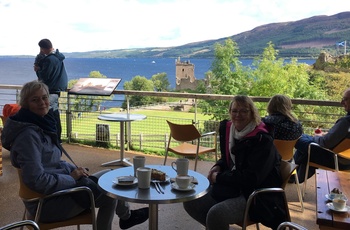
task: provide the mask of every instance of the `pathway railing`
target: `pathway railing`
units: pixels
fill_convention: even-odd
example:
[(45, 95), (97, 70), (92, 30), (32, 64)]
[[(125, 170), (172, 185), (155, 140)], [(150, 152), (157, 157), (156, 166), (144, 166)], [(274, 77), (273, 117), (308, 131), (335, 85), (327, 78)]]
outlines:
[[(74, 141), (79, 141), (96, 142), (101, 144), (106, 143), (118, 147), (120, 146), (119, 124), (97, 120), (98, 114), (115, 112), (134, 113), (143, 113), (147, 115), (147, 119), (128, 123), (126, 129), (127, 139), (127, 146), (137, 150), (164, 151), (168, 139), (169, 131), (165, 120), (169, 120), (179, 123), (195, 123), (201, 132), (217, 130), (218, 121), (212, 120), (210, 115), (205, 116), (199, 106), (204, 100), (225, 101), (230, 101), (233, 96), (229, 95), (200, 94), (168, 92), (156, 92), (121, 90), (113, 91), (114, 99), (79, 95), (71, 95), (66, 93), (62, 93), (60, 100), (61, 119), (63, 128), (62, 133), (63, 139), (69, 142)], [(344, 112), (339, 102), (297, 99), (293, 99), (294, 112), (303, 124), (305, 133), (313, 133), (316, 127), (320, 126), (325, 130), (329, 129), (339, 117), (343, 116)], [(16, 103), (19, 98), (19, 93), (22, 86), (14, 85), (0, 85), (0, 112), (6, 103)], [(134, 96), (158, 98), (162, 98), (167, 102), (161, 103), (153, 103), (136, 107), (130, 107), (130, 98)], [(266, 106), (270, 98), (268, 97), (251, 97), (260, 109), (261, 116), (266, 116)], [(206, 140), (207, 145), (212, 145), (212, 140)], [(126, 109), (121, 109), (124, 102)]]

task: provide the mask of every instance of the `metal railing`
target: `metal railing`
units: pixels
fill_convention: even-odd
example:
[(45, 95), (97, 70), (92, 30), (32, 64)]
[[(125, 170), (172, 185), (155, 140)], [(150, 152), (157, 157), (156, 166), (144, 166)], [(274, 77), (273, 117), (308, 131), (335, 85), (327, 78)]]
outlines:
[[(66, 93), (62, 94), (60, 100), (60, 106), (62, 126), (62, 139), (72, 142), (77, 141), (85, 141), (96, 142), (100, 144), (107, 144), (118, 147), (120, 146), (120, 141), (119, 124), (111, 122), (100, 121), (96, 118), (101, 114), (106, 113), (122, 112), (125, 113), (143, 113), (147, 114), (147, 119), (140, 121), (126, 123), (127, 147), (137, 150), (148, 151), (164, 151), (169, 135), (169, 129), (166, 123), (166, 119), (178, 123), (191, 123), (196, 124), (197, 128), (202, 132), (216, 130), (219, 121), (211, 120), (209, 116), (204, 116), (200, 108), (199, 104), (205, 100), (224, 101), (230, 101), (233, 96), (229, 95), (198, 94), (188, 93), (162, 92), (153, 92), (122, 90), (113, 91), (114, 99), (79, 95), (79, 96)], [(344, 111), (340, 106), (340, 102), (330, 101), (325, 101), (293, 99), (294, 112), (303, 124), (305, 133), (313, 133), (316, 126), (320, 126), (326, 130), (332, 126), (338, 118), (344, 115)], [(15, 103), (18, 99), (21, 86), (9, 85), (0, 85), (0, 110), (2, 110), (3, 105), (7, 103)], [(164, 103), (149, 104), (131, 108), (129, 100), (132, 96), (137, 96), (159, 98), (167, 98)], [(260, 109), (261, 116), (265, 116), (267, 103), (271, 99), (268, 97), (251, 97)], [(201, 143), (208, 145), (213, 145), (212, 140), (208, 139)], [(125, 111), (120, 107), (124, 102), (126, 106)], [(91, 107), (90, 104), (97, 104), (98, 106)], [(86, 104), (81, 104), (82, 100)], [(5, 96), (5, 100), (1, 99)]]

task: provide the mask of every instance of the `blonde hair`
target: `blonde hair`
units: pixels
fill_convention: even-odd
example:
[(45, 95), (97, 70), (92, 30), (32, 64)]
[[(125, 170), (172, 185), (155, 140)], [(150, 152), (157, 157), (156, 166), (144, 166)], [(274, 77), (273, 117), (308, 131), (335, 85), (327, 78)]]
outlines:
[(275, 113), (279, 113), (289, 118), (291, 121), (296, 122), (299, 120), (292, 114), (292, 103), (291, 99), (287, 96), (278, 94), (278, 95), (273, 96), (270, 100), (267, 107), (267, 111), (269, 114), (270, 115)]
[(256, 123), (254, 124), (259, 125), (261, 121), (261, 118), (259, 114), (258, 110), (254, 104), (254, 103), (250, 97), (243, 95), (236, 95), (232, 100), (229, 107), (229, 113), (231, 117), (231, 109), (233, 104), (235, 103), (239, 105), (244, 107), (248, 107), (252, 115), (252, 120)]
[(32, 95), (39, 90), (44, 89), (47, 94), (48, 97), (49, 95), (49, 90), (47, 85), (40, 81), (36, 80), (24, 84), (20, 92), (20, 98), (19, 103), (21, 107), (25, 108), (29, 108), (28, 98)]

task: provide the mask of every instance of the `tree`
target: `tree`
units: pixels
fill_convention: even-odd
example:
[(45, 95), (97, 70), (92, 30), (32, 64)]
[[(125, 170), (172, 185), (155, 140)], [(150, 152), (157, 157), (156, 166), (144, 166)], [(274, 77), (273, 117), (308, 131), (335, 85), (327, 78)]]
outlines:
[(153, 82), (155, 91), (161, 92), (164, 91), (168, 91), (170, 84), (166, 73), (164, 72), (160, 73), (158, 73), (152, 76), (151, 79)]
[[(130, 90), (149, 91), (154, 91), (154, 85), (152, 80), (148, 80), (146, 77), (137, 75), (129, 81), (124, 82), (124, 89), (126, 90)], [(152, 102), (152, 97), (148, 97), (136, 95), (130, 96), (128, 105), (133, 106), (139, 106), (149, 104)], [(126, 104), (125, 101), (123, 104), (123, 108), (126, 108)]]
[(298, 63), (296, 59), (292, 59), (290, 62), (286, 63), (284, 59), (281, 58), (277, 59), (278, 51), (274, 49), (272, 42), (269, 42), (263, 52), (261, 57), (255, 59), (253, 65), (254, 69), (251, 73), (251, 78), (253, 79), (251, 89), (249, 94), (252, 96), (265, 96), (269, 97), (278, 94), (285, 94), (292, 98), (325, 99), (325, 93), (311, 81), (308, 72), (309, 68), (308, 65), (302, 63)]
[[(211, 93), (216, 94), (232, 95), (243, 94), (247, 94), (247, 90), (249, 85), (250, 85), (248, 76), (248, 68), (244, 67), (238, 58), (240, 54), (237, 43), (231, 39), (227, 39), (224, 45), (218, 44), (220, 43), (215, 44), (215, 55), (214, 60), (212, 64), (212, 69), (210, 79), (208, 76), (209, 82), (206, 83), (211, 86), (209, 88)], [(227, 111), (229, 103), (228, 101), (207, 101), (200, 105), (203, 110), (206, 114), (212, 114), (214, 119), (218, 120), (223, 118), (221, 114), (227, 114)]]

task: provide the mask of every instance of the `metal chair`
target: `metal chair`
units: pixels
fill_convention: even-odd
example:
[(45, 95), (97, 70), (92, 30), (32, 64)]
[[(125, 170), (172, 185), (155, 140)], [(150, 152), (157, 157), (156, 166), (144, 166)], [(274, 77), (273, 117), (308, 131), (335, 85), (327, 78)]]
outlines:
[[(303, 184), (303, 197), (304, 197), (306, 189), (307, 182), (309, 170), (310, 165), (312, 167), (319, 168), (332, 171), (339, 171), (339, 160), (344, 159), (350, 160), (350, 138), (346, 138), (343, 140), (332, 150), (322, 147), (316, 143), (310, 143), (308, 147), (308, 156), (305, 174), (305, 178)], [(318, 154), (328, 154), (330, 159), (334, 158), (332, 163), (334, 167), (327, 167), (323, 165), (315, 163), (311, 161), (310, 162), (311, 154), (311, 153), (315, 152), (318, 152)]]
[(262, 193), (281, 193), (284, 201), (285, 211), (287, 215), (287, 221), (291, 221), (290, 216), (288, 205), (288, 204), (285, 193), (284, 188), (293, 172), (296, 169), (297, 165), (285, 161), (281, 161), (281, 166), (280, 164), (282, 180), (283, 182), (281, 188), (263, 188), (255, 190), (248, 198), (244, 214), (244, 217), (242, 223), (237, 224), (242, 227), (242, 230), (246, 230), (247, 226), (255, 224), (256, 225), (256, 229), (260, 230), (259, 226), (259, 223), (252, 221), (249, 217), (249, 210), (253, 201), (254, 201), (255, 197)]
[(287, 230), (285, 229), (292, 230), (306, 230), (308, 229), (298, 224), (291, 222), (285, 222), (281, 223), (278, 227), (277, 230)]
[(23, 227), (31, 227), (28, 229), (39, 230), (41, 229), (39, 227), (34, 221), (30, 220), (22, 220), (24, 221), (20, 221), (12, 223), (2, 227), (0, 227), (0, 230), (8, 230), (20, 228), (23, 229)]
[[(175, 124), (167, 120), (170, 130), (170, 135), (167, 146), (164, 161), (164, 165), (166, 165), (167, 157), (169, 151), (184, 157), (195, 157), (195, 162), (194, 171), (196, 171), (198, 158), (198, 155), (213, 152), (215, 153), (215, 161), (217, 161), (217, 138), (216, 131), (210, 132), (204, 134), (200, 134), (196, 127), (192, 124)], [(214, 135), (214, 147), (210, 148), (211, 147), (206, 147), (200, 146), (200, 140), (204, 137), (211, 136), (209, 135)], [(172, 139), (181, 143), (174, 147), (173, 147), (172, 143)], [(193, 144), (194, 140), (196, 143)]]
[[(29, 219), (32, 219), (37, 223), (41, 230), (46, 230), (55, 228), (68, 226), (72, 226), (76, 225), (78, 230), (80, 229), (80, 225), (87, 224), (92, 225), (92, 230), (97, 230), (96, 221), (95, 206), (94, 197), (92, 191), (87, 187), (77, 187), (75, 188), (62, 190), (49, 195), (44, 195), (36, 192), (27, 187), (24, 183), (22, 179), (22, 174), (21, 169), (17, 168), (20, 183), (19, 194), (20, 198), (25, 202), (38, 201), (38, 206), (37, 211), (35, 217), (29, 217)], [(78, 192), (84, 192), (88, 194), (90, 198), (90, 208), (86, 211), (72, 218), (62, 221), (46, 223), (40, 222), (40, 218), (43, 204), (45, 203), (45, 201), (53, 197), (58, 196), (66, 195), (68, 194), (75, 193)], [(25, 208), (23, 216), (23, 220), (26, 219), (27, 211)]]
[[(282, 158), (282, 160), (292, 162), (294, 163), (294, 157), (293, 159), (294, 153), (294, 147), (298, 139), (292, 140), (281, 140), (275, 139), (274, 142), (274, 144), (280, 154)], [(300, 186), (298, 177), (297, 170), (294, 170), (292, 174), (294, 176), (296, 184), (298, 197), (300, 202), (302, 212), (304, 211), (303, 200), (303, 199)]]
[(249, 197), (247, 201), (247, 202), (244, 214), (244, 218), (242, 224), (238, 224), (242, 227), (242, 230), (246, 230), (249, 225), (255, 224), (257, 229), (259, 230), (259, 223), (252, 221), (249, 217), (249, 210), (251, 205), (254, 201), (257, 195), (264, 193), (281, 193), (284, 200), (285, 212), (286, 210), (287, 217), (287, 221), (291, 221), (290, 217), (288, 205), (286, 197), (285, 192), (282, 188), (261, 188), (263, 189), (258, 189), (253, 192)]

